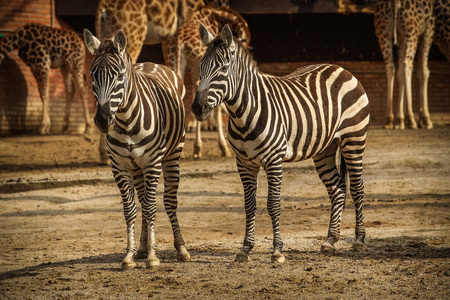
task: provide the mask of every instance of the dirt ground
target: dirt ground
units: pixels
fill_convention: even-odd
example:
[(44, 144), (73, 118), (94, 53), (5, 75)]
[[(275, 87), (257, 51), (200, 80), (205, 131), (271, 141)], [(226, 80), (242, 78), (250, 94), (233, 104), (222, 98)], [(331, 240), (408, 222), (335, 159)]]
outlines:
[(182, 178), (179, 193), (179, 221), (192, 261), (183, 263), (176, 260), (170, 224), (163, 208), (160, 188), (158, 195), (158, 209), (155, 230), (161, 264), (157, 270), (146, 269), (142, 259), (135, 270), (124, 271), (120, 269), (126, 246), (126, 229), (119, 193), (112, 179), (110, 167), (98, 165), (97, 135), (81, 136), (65, 135), (2, 137), (0, 143), (0, 299), (120, 299), (152, 298), (225, 299), (336, 299), (347, 298), (370, 299), (377, 298), (402, 299), (406, 298), (449, 299), (450, 251), (450, 126), (440, 126), (433, 130), (413, 130), (397, 131), (371, 128), (368, 135), (364, 174), (366, 199), (363, 211), (366, 227), (368, 252), (355, 254), (350, 248), (354, 239), (354, 210), (351, 200), (347, 201), (337, 253), (333, 255), (320, 254), (320, 245), (325, 239), (329, 222), (330, 206), (326, 191), (313, 167), (312, 161), (286, 164), (284, 168), (282, 194), (281, 232), (285, 245), (286, 263), (271, 264), (272, 237), (271, 224), (266, 207), (267, 184), (263, 172), (260, 176), (256, 225), (256, 244), (249, 263), (234, 263), (234, 257), (243, 241), (245, 218), (243, 204), (243, 191), (233, 158), (220, 158), (214, 132), (204, 133), (204, 157), (200, 160), (192, 160), (193, 133), (187, 135), (186, 156), (181, 163)]

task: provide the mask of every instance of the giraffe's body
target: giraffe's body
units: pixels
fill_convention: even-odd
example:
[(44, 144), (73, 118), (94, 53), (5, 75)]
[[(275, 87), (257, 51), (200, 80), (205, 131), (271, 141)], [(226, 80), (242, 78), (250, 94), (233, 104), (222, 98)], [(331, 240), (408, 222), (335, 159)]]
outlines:
[[(198, 31), (199, 25), (202, 24), (212, 32), (217, 35), (220, 29), (227, 23), (242, 43), (248, 48), (250, 41), (250, 31), (246, 22), (240, 14), (228, 8), (223, 7), (217, 8), (206, 6), (195, 12), (187, 22), (177, 30), (175, 34), (167, 42), (166, 64), (176, 72), (179, 76), (183, 78), (187, 66), (191, 71), (192, 79), (195, 84), (195, 90), (198, 90), (199, 68), (199, 62), (205, 53), (207, 48), (201, 41)], [(217, 119), (217, 128), (219, 135), (219, 145), (223, 156), (229, 156), (230, 153), (223, 133), (221, 107), (219, 106), (215, 115)], [(200, 133), (201, 127), (198, 121), (196, 123), (196, 137), (194, 147), (194, 158), (201, 158), (201, 140)], [(185, 99), (184, 100), (186, 108), (190, 108), (193, 99)]]
[(49, 101), (48, 91), (49, 89), (49, 73), (51, 68), (60, 68), (62, 72), (66, 89), (66, 107), (64, 119), (63, 132), (68, 128), (70, 112), (70, 108), (75, 91), (74, 86), (82, 97), (86, 121), (86, 131), (88, 131), (91, 123), (89, 115), (89, 109), (87, 105), (88, 99), (84, 78), (85, 48), (83, 41), (76, 33), (67, 29), (54, 28), (39, 24), (27, 24), (8, 35), (0, 41), (0, 63), (9, 52), (18, 49), (19, 55), (24, 62), (29, 66), (37, 82), (41, 99), (43, 104), (42, 110), (43, 114), (42, 122), (39, 130), (41, 134), (47, 134), (50, 132)]
[[(379, 0), (375, 9), (374, 20), (377, 37), (385, 63), (388, 82), (387, 89), (387, 107), (386, 128), (405, 128), (403, 109), (403, 102), (406, 96), (406, 125), (411, 128), (417, 128), (412, 108), (412, 88), (411, 84), (412, 78), (413, 63), (417, 51), (418, 69), (418, 76), (420, 84), (420, 126), (430, 129), (433, 127), (428, 110), (428, 93), (427, 89), (429, 76), (428, 59), (430, 49), (435, 31), (435, 25), (439, 26), (436, 43), (441, 46), (441, 50), (449, 47), (448, 34), (448, 15), (449, 5), (442, 0)], [(396, 71), (394, 60), (393, 45), (398, 36), (399, 55), (398, 70), (399, 97), (397, 115), (394, 123), (393, 100), (394, 79)], [(444, 6), (448, 7), (436, 15), (435, 9)]]
[(435, 22), (435, 26), (434, 43), (438, 46), (440, 50), (446, 57), (449, 62), (450, 60), (450, 2), (447, 0), (435, 0), (434, 2)]
[(194, 12), (207, 4), (212, 3), (218, 6), (227, 5), (228, 1), (200, 0), (101, 0), (98, 5), (95, 22), (97, 34), (101, 40), (112, 36), (117, 30), (122, 29), (126, 34), (128, 39), (127, 50), (133, 62), (136, 62), (141, 50), (143, 44), (154, 44), (163, 43), (176, 32), (177, 28), (185, 23)]

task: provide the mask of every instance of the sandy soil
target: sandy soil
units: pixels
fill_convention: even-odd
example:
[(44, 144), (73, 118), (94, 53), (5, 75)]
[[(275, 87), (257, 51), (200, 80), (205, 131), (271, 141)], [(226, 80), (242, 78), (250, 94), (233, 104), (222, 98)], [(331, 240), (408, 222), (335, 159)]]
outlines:
[(169, 221), (164, 212), (159, 188), (156, 236), (161, 266), (155, 270), (145, 269), (142, 259), (135, 270), (121, 271), (120, 266), (126, 248), (126, 230), (119, 193), (112, 179), (110, 167), (97, 165), (97, 136), (70, 136), (66, 135), (3, 137), (0, 141), (0, 299), (96, 299), (135, 298), (244, 299), (254, 298), (269, 299), (332, 299), (351, 298), (366, 299), (381, 298), (398, 299), (411, 298), (448, 299), (450, 265), (450, 126), (442, 126), (431, 131), (420, 130), (392, 131), (373, 128), (369, 132), (364, 174), (366, 193), (364, 209), (368, 252), (355, 254), (350, 248), (354, 239), (354, 212), (352, 202), (348, 201), (343, 218), (341, 241), (337, 243), (338, 252), (333, 255), (320, 254), (320, 246), (326, 236), (329, 221), (330, 207), (326, 192), (310, 161), (286, 164), (283, 177), (281, 231), (285, 244), (286, 263), (278, 265), (270, 263), (272, 239), (271, 224), (266, 207), (267, 185), (264, 174), (260, 175), (256, 237), (256, 244), (249, 263), (233, 263), (234, 256), (240, 248), (244, 234), (244, 215), (242, 189), (233, 158), (220, 158), (214, 133), (205, 133), (203, 159), (196, 161), (191, 158), (193, 135), (187, 135), (186, 156), (181, 163), (182, 178), (179, 193), (179, 221), (192, 262), (177, 262)]

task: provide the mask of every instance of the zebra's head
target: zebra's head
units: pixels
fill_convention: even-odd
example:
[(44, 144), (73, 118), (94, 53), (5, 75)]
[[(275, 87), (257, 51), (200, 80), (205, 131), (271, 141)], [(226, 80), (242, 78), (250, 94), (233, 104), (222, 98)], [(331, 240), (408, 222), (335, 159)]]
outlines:
[(235, 87), (235, 83), (232, 68), (236, 50), (236, 44), (233, 38), (232, 32), (229, 26), (225, 25), (218, 37), (214, 39), (213, 35), (200, 23), (199, 32), (202, 41), (208, 48), (200, 63), (200, 82), (199, 87), (192, 105), (192, 110), (197, 120), (202, 121), (206, 119), (214, 108), (229, 99), (233, 98)]
[(84, 29), (84, 38), (86, 46), (89, 52), (95, 56), (92, 62), (90, 70), (92, 81), (94, 95), (97, 101), (97, 112), (94, 119), (96, 126), (104, 133), (108, 132), (114, 120), (116, 112), (123, 101), (127, 85), (127, 66), (129, 58), (125, 51), (127, 40), (123, 30), (118, 30), (113, 39), (107, 39), (102, 43), (86, 29)]

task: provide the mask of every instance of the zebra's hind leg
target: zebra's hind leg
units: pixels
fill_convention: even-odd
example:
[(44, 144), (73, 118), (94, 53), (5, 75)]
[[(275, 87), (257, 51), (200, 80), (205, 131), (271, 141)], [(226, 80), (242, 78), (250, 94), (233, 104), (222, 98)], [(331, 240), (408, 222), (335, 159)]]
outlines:
[(177, 251), (177, 259), (180, 261), (191, 261), (190, 255), (186, 249), (184, 240), (182, 236), (177, 217), (177, 193), (179, 185), (180, 176), (179, 167), (179, 160), (181, 152), (177, 152), (171, 156), (167, 157), (163, 163), (164, 183), (165, 187), (164, 192), (164, 204), (165, 210), (170, 220), (172, 227), (174, 238), (174, 246)]
[(313, 158), (315, 166), (320, 178), (324, 184), (326, 188), (331, 201), (331, 212), (329, 228), (327, 238), (321, 247), (321, 252), (330, 253), (334, 252), (336, 249), (334, 245), (340, 238), (340, 230), (342, 214), (345, 202), (345, 179), (341, 177), (337, 168), (336, 167), (336, 158), (337, 144), (333, 143), (321, 153)]
[(246, 262), (250, 261), (249, 252), (253, 249), (255, 241), (255, 221), (257, 204), (256, 203), (257, 178), (259, 171), (259, 166), (250, 166), (245, 164), (237, 157), (236, 159), (238, 170), (244, 190), (245, 205), (246, 221), (246, 229), (245, 236), (242, 249), (238, 252), (235, 258), (235, 262)]
[(350, 180), (350, 189), (355, 208), (355, 219), (356, 217), (355, 233), (356, 239), (353, 248), (356, 251), (365, 251), (367, 248), (365, 244), (365, 235), (366, 235), (362, 212), (362, 206), (364, 198), (364, 186), (362, 178), (363, 165), (362, 164), (362, 158), (365, 146), (365, 134), (362, 136), (351, 140), (349, 139), (342, 142), (343, 146), (341, 149), (342, 153)]

